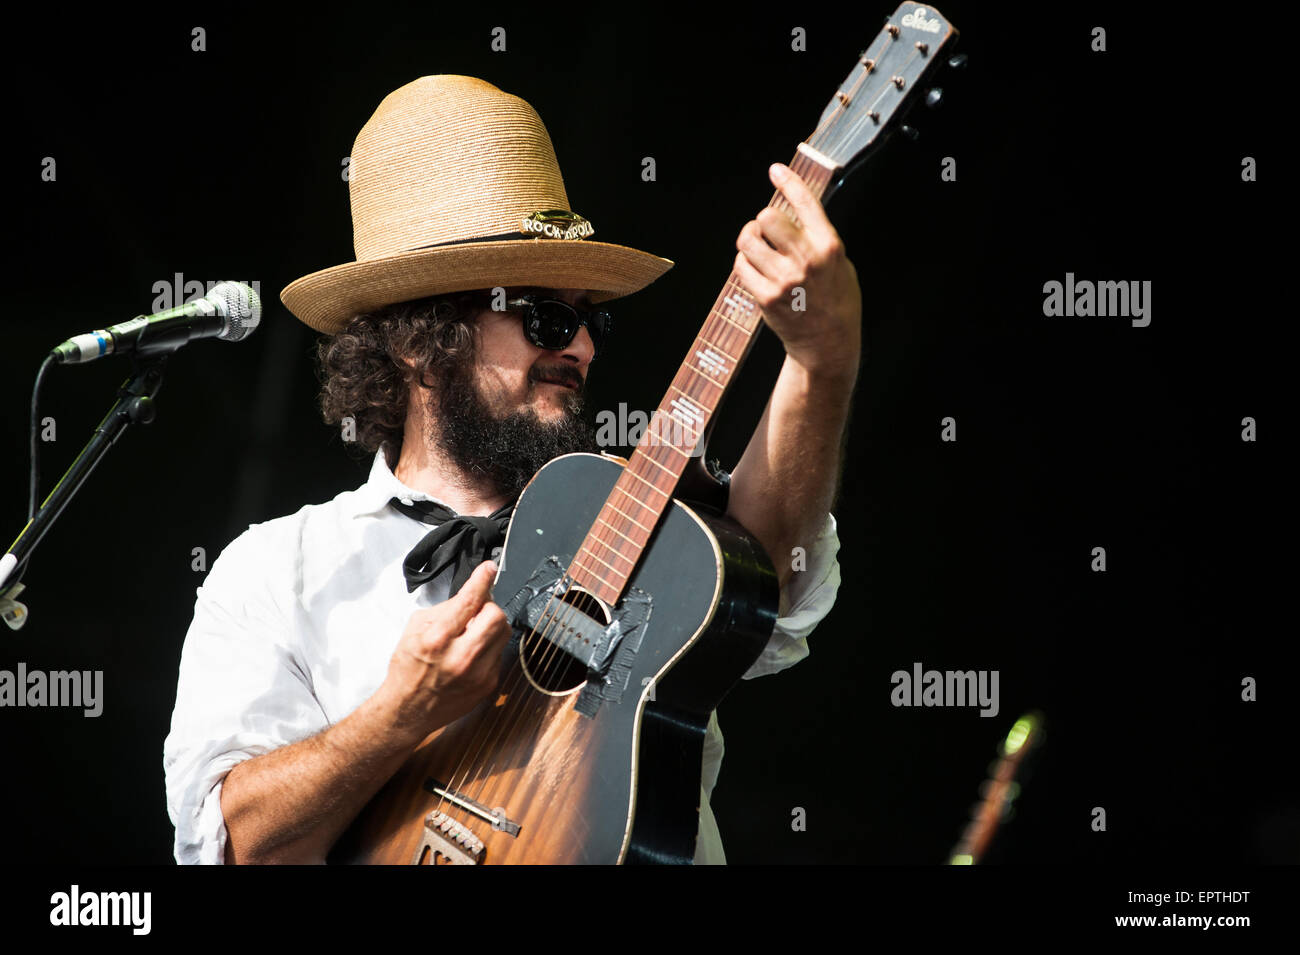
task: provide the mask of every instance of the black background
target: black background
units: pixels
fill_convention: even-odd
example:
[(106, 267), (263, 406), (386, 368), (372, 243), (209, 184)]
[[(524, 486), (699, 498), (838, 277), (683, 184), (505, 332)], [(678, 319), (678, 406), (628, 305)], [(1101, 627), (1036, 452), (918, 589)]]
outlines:
[[(1300, 855), (1291, 670), (1283, 658), (1281, 543), (1290, 541), (1278, 449), (1294, 440), (1281, 408), (1283, 291), (1289, 280), (1275, 236), (1282, 163), (1268, 152), (1274, 40), (1253, 17), (1184, 19), (1163, 8), (942, 4), (971, 60), (940, 111), (916, 117), (920, 141), (894, 140), (829, 203), (863, 286), (866, 346), (838, 515), (843, 588), (797, 668), (738, 687), (719, 711), (728, 749), (713, 801), (731, 862), (941, 863), (959, 836), (1000, 739), (1023, 710), (1042, 708), (1050, 734), (987, 861), (1012, 863), (1293, 863)], [(196, 585), (190, 550), (204, 546), (209, 564), (244, 529), (363, 483), (367, 469), (318, 418), (310, 354), (316, 336), (277, 302), (289, 280), (352, 258), (347, 188), (339, 172), (357, 131), (389, 90), (432, 72), (475, 74), (533, 103), (552, 134), (573, 209), (595, 222), (597, 237), (674, 258), (677, 267), (643, 292), (616, 303), (619, 347), (589, 381), (596, 408), (653, 408), (730, 266), (736, 233), (771, 197), (766, 165), (788, 160), (889, 9), (706, 12), (663, 8), (388, 9), (370, 5), (294, 17), (221, 6), (73, 23), (52, 6), (11, 39), (6, 166), (12, 240), (5, 322), (0, 530), (8, 544), (25, 523), (28, 398), (41, 356), (63, 338), (150, 311), (160, 279), (259, 280), (267, 307), (260, 330), (240, 346), (201, 342), (172, 357), (156, 421), (119, 442), (37, 552), (24, 578), (31, 620), (20, 633), (0, 632), (0, 668), (104, 670), (104, 714), (10, 708), (0, 712), (2, 862), (168, 863), (172, 854), (160, 759)], [(49, 374), (40, 413), (57, 419), (57, 441), (41, 445), (43, 498), (89, 436), (129, 366), (118, 358)], [(1001, 713), (891, 707), (889, 674), (918, 660), (928, 668), (1000, 670)], [(1104, 318), (1044, 318), (1043, 282), (1077, 278), (1152, 281), (1151, 326)], [(723, 412), (711, 451), (735, 463), (781, 364), (780, 343), (766, 332)], [(1258, 159), (1260, 182), (1241, 182), (1242, 157)], [(489, 51), (492, 27), (507, 28), (508, 53)], [(808, 52), (790, 51), (792, 27), (806, 27)], [(1244, 676), (1258, 679), (1259, 702), (1240, 700)], [(1240, 440), (1244, 416), (1259, 421), (1259, 442)], [(1092, 27), (1107, 28), (1108, 51), (1090, 51)], [(957, 182), (940, 182), (942, 157), (956, 158)], [(957, 443), (939, 440), (944, 416), (957, 419)], [(207, 52), (190, 51), (192, 27), (207, 29)], [(643, 156), (656, 158), (658, 181), (641, 181)], [(1106, 547), (1108, 571), (1089, 569), (1095, 546)], [(807, 831), (791, 831), (792, 808), (806, 809)], [(40, 179), (45, 156), (57, 160), (57, 182)], [(1107, 832), (1090, 828), (1095, 806), (1107, 809)]]

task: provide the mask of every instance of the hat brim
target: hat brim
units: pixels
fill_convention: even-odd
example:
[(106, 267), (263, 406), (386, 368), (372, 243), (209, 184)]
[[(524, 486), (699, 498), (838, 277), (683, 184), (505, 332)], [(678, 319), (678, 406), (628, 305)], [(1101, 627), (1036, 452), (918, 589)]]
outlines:
[(527, 238), (476, 242), (414, 250), (379, 259), (347, 263), (306, 275), (282, 289), (280, 300), (301, 321), (324, 334), (336, 334), (355, 316), (398, 302), (471, 289), (526, 285), (589, 290), (593, 305), (643, 289), (675, 264), (670, 260), (624, 246), (584, 240)]

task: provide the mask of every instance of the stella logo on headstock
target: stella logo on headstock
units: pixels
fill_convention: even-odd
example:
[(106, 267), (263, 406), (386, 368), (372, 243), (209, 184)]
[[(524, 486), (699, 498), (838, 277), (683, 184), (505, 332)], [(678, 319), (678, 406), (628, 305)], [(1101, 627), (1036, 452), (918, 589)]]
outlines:
[(926, 19), (926, 8), (918, 7), (913, 13), (905, 14), (901, 21), (903, 26), (913, 28), (931, 33), (940, 33), (940, 21), (936, 18)]

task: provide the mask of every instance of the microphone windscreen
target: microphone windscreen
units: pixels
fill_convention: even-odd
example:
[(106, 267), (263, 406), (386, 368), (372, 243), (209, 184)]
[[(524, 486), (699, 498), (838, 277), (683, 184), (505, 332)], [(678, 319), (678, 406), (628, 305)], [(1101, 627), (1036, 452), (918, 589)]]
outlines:
[(205, 297), (217, 307), (219, 311), (227, 320), (227, 328), (217, 337), (224, 340), (238, 341), (250, 334), (259, 324), (262, 310), (260, 299), (255, 289), (243, 283), (233, 282), (222, 282), (215, 286)]

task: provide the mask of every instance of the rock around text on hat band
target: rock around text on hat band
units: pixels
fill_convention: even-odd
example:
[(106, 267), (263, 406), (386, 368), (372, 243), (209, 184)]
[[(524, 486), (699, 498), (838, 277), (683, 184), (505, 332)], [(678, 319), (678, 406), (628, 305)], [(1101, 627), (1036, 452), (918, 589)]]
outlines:
[(566, 210), (544, 210), (531, 213), (522, 220), (522, 231), (532, 234), (561, 239), (581, 239), (594, 234), (594, 228), (590, 222), (581, 216)]

